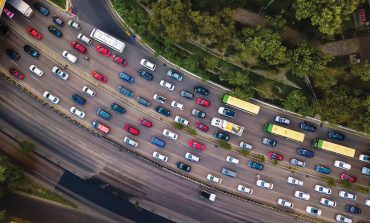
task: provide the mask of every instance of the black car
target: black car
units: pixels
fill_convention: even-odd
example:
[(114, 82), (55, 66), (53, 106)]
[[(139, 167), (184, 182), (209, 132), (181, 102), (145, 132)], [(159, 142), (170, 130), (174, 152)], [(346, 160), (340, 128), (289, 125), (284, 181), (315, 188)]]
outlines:
[(75, 95), (72, 95), (72, 100), (76, 102), (77, 104), (84, 105), (86, 101), (85, 99), (77, 94), (73, 94)]
[(125, 109), (116, 103), (112, 103), (111, 105), (111, 109), (121, 114), (124, 114), (126, 112)]
[(61, 38), (63, 34), (62, 33), (61, 31), (54, 26), (53, 25), (49, 25), (51, 26), (48, 26), (48, 31), (55, 35), (56, 37)]
[(207, 96), (209, 94), (209, 90), (201, 86), (196, 86), (195, 88), (194, 86), (194, 91), (200, 94)]
[(361, 209), (357, 207), (353, 206), (349, 204), (348, 203), (345, 207), (345, 210), (348, 212), (355, 214), (361, 214)]
[(183, 90), (184, 91), (181, 91), (180, 95), (185, 98), (188, 99), (192, 100), (194, 97), (194, 95), (187, 91)]
[(43, 15), (45, 16), (49, 15), (49, 10), (41, 4), (39, 3), (35, 3), (34, 6), (34, 8), (38, 11)]
[(263, 170), (264, 169), (264, 165), (250, 160), (248, 163), (248, 166), (255, 169), (259, 170)]
[(168, 110), (160, 106), (157, 106), (155, 109), (157, 112), (165, 116), (169, 117), (171, 114), (172, 113)]
[(233, 110), (223, 107), (219, 107), (218, 112), (218, 113), (231, 118), (235, 118), (236, 114), (237, 113)]
[(306, 122), (302, 122), (304, 123), (300, 123), (299, 128), (306, 131), (314, 132), (316, 131), (316, 127), (311, 124), (310, 124)]
[(141, 69), (141, 70), (138, 71), (138, 75), (140, 76), (146, 80), (150, 81), (153, 80), (153, 75), (150, 73), (146, 71)]
[(196, 109), (192, 109), (191, 115), (192, 114), (194, 116), (201, 118), (205, 118), (206, 117), (206, 113)]
[(31, 56), (36, 58), (40, 56), (40, 53), (36, 50), (30, 46), (29, 45), (25, 45), (24, 47), (24, 51), (31, 55)]
[(216, 132), (214, 136), (218, 139), (225, 140), (225, 141), (229, 141), (230, 140), (230, 136), (224, 133), (220, 132)]
[(64, 21), (60, 18), (56, 16), (53, 16), (53, 19), (52, 19), (55, 24), (61, 27), (65, 26), (64, 25)]
[(7, 49), (6, 52), (8, 56), (12, 59), (16, 61), (20, 59), (20, 55), (15, 51), (11, 49)]
[(182, 162), (177, 162), (176, 164), (177, 168), (178, 168), (187, 172), (190, 172), (191, 170), (191, 166), (188, 165)]
[(344, 134), (342, 134), (338, 132), (333, 131), (329, 131), (328, 133), (328, 137), (334, 139), (341, 141), (344, 140), (345, 137)]
[(301, 156), (309, 158), (313, 158), (314, 156), (314, 152), (310, 150), (302, 148), (298, 148), (297, 151), (297, 153)]

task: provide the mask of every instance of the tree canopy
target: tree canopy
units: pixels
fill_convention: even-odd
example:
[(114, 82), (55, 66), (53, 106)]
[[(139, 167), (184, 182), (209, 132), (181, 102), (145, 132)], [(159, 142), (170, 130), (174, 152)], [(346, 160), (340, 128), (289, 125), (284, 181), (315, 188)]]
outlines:
[(14, 188), (15, 186), (22, 177), (23, 175), (22, 170), (12, 165), (11, 164), (5, 156), (1, 155), (0, 156), (0, 197), (1, 197), (10, 189)]
[(302, 92), (298, 90), (294, 90), (288, 95), (286, 99), (283, 103), (284, 108), (289, 110), (297, 112), (304, 115), (310, 115), (312, 114), (312, 110), (308, 102), (308, 98), (305, 96), (304, 96)]
[(367, 61), (364, 62), (356, 65), (352, 67), (351, 72), (353, 75), (359, 78), (363, 81), (369, 81), (370, 79), (370, 63)]

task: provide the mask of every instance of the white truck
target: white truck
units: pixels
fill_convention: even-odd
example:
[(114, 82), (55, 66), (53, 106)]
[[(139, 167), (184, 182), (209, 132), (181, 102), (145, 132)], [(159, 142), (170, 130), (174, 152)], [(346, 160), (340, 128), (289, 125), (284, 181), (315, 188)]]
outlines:
[(214, 117), (211, 122), (211, 126), (212, 125), (221, 129), (228, 132), (235, 134), (239, 136), (241, 136), (244, 130), (244, 127), (242, 127), (233, 123)]
[(7, 3), (8, 3), (13, 7), (23, 14), (24, 16), (29, 17), (32, 15), (33, 11), (31, 7), (26, 3), (22, 0), (8, 0)]

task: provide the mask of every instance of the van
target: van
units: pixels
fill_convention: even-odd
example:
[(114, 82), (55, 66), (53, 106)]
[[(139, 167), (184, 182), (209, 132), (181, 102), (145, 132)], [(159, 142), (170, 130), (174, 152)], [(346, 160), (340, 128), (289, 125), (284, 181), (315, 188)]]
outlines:
[(77, 57), (71, 54), (67, 51), (63, 51), (62, 56), (63, 54), (64, 59), (65, 58), (72, 63), (76, 63), (77, 61)]
[(83, 42), (84, 44), (91, 45), (92, 41), (92, 40), (81, 33), (79, 34), (78, 34), (77, 38)]
[(98, 108), (97, 111), (97, 115), (102, 118), (108, 120), (110, 120), (111, 116), (110, 114), (101, 108)]
[(162, 148), (166, 147), (165, 146), (165, 141), (162, 140), (156, 137), (152, 137), (151, 141), (150, 141), (152, 144)]
[(138, 142), (126, 136), (123, 140), (123, 142), (127, 143), (127, 144), (132, 146), (136, 148), (138, 147)]

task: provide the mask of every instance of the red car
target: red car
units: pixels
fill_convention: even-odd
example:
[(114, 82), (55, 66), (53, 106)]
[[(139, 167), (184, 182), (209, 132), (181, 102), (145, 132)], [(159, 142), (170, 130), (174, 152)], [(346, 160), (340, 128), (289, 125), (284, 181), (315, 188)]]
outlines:
[(202, 98), (198, 98), (196, 101), (197, 104), (205, 107), (209, 107), (210, 105), (210, 101), (207, 100)]
[(122, 58), (123, 57), (118, 57), (117, 55), (113, 55), (111, 58), (113, 59), (111, 60), (123, 66), (126, 66), (127, 65), (127, 61)]
[(202, 151), (204, 151), (206, 147), (204, 146), (206, 145), (197, 142), (193, 140), (189, 140), (188, 142), (188, 146), (195, 149)]
[(38, 31), (32, 27), (30, 26), (28, 27), (27, 28), (27, 32), (33, 36), (35, 38), (39, 40), (41, 40), (42, 36), (42, 34)]
[(107, 78), (103, 75), (102, 74), (97, 72), (98, 71), (93, 71), (92, 73), (92, 77), (93, 77), (103, 83), (106, 83), (107, 82)]
[(106, 48), (99, 45), (96, 46), (96, 51), (102, 54), (107, 57), (111, 55), (111, 51)]
[(199, 121), (198, 121), (195, 126), (196, 127), (201, 130), (205, 132), (206, 132), (210, 129), (208, 127)]
[(13, 68), (11, 68), (10, 67), (9, 72), (18, 79), (21, 80), (23, 80), (25, 76), (23, 76), (25, 75), (21, 73), (17, 70)]
[(356, 182), (356, 177), (348, 175), (349, 174), (342, 173), (340, 176), (341, 180), (348, 180), (348, 181), (353, 183)]
[(81, 53), (83, 54), (86, 53), (87, 49), (82, 45), (79, 43), (75, 41), (72, 41), (71, 43), (71, 47), (72, 47), (77, 50)]
[(268, 155), (269, 158), (279, 160), (279, 161), (283, 160), (283, 156), (277, 153), (273, 152), (269, 152)]
[(131, 134), (135, 135), (136, 136), (140, 134), (138, 133), (140, 133), (138, 129), (128, 124), (127, 123), (124, 127), (124, 131), (125, 130)]
[(149, 121), (143, 118), (142, 117), (139, 121), (140, 124), (149, 128), (153, 127), (152, 126), (152, 122)]

